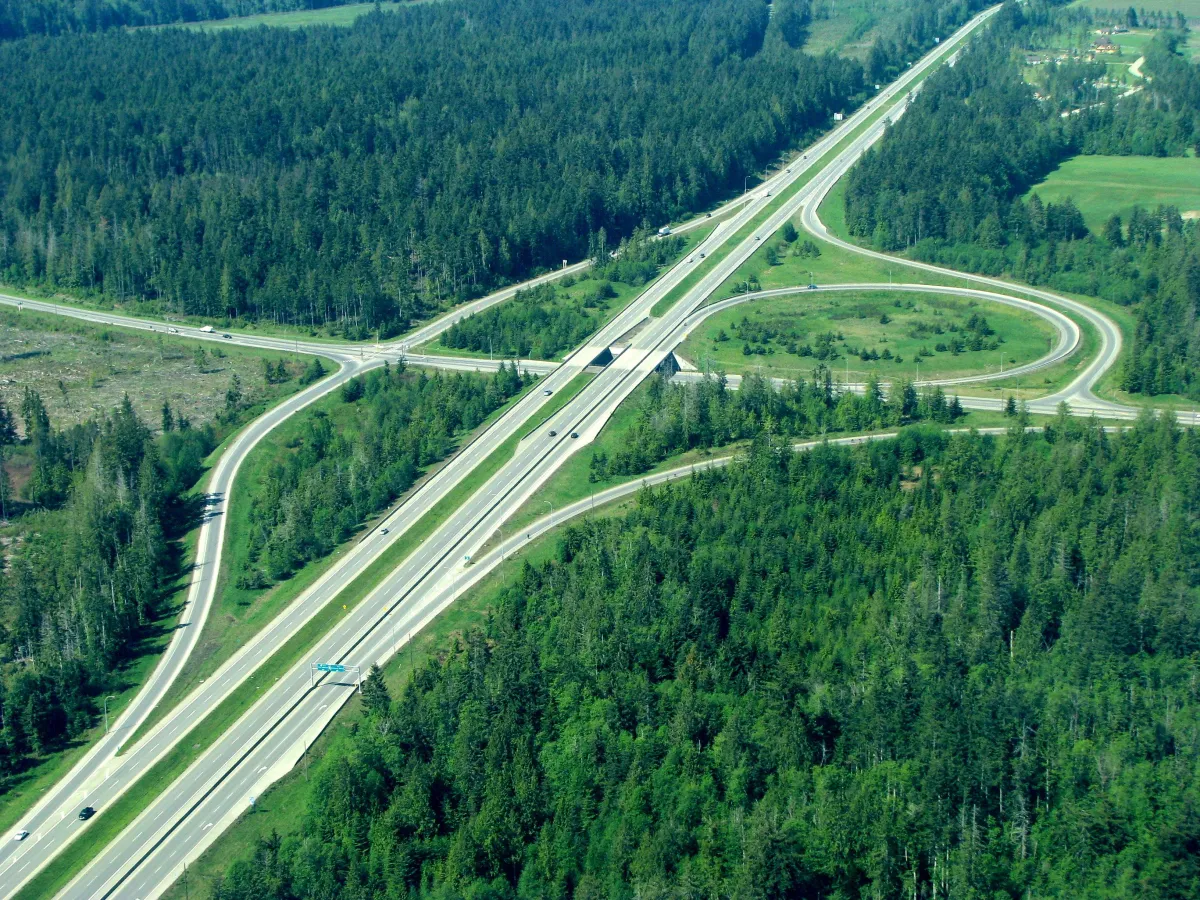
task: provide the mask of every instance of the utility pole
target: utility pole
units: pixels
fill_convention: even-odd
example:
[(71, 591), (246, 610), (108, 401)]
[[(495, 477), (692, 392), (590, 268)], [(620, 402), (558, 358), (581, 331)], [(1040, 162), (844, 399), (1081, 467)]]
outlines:
[(550, 511), (550, 524), (553, 525), (554, 517), (554, 509), (552, 504), (547, 500), (542, 501), (547, 505)]
[(107, 735), (109, 731), (109, 719), (108, 715), (107, 704), (110, 699), (117, 699), (116, 695), (109, 695), (104, 698), (104, 708), (105, 730), (105, 734)]

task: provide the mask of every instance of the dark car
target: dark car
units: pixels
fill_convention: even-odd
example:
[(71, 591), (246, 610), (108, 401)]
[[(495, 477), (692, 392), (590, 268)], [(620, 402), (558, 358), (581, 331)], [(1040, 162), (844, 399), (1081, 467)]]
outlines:
[(554, 437), (558, 434), (556, 430), (551, 430), (550, 429), (549, 434), (550, 437)]
[(579, 436), (578, 432), (571, 432), (570, 435), (571, 438), (576, 438), (576, 440)]
[(93, 807), (88, 806), (83, 808), (78, 815), (79, 820), (85, 820), (89, 819), (94, 815), (95, 811)]
[(232, 338), (231, 334), (226, 333), (222, 335), (224, 339), (230, 339)]

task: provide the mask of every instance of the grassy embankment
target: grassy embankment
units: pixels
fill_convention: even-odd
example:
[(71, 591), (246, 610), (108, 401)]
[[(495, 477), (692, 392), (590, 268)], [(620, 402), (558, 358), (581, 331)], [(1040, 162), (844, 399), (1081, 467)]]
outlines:
[[(289, 578), (265, 589), (240, 589), (230, 574), (241, 571), (246, 561), (253, 492), (238, 490), (230, 499), (225, 547), (216, 597), (195, 651), (166, 695), (144, 725), (125, 744), (129, 746), (281, 613), (286, 607), (330, 569), (370, 531), (448, 462), (450, 458), (429, 469), (410, 491), (364, 523), (356, 534), (323, 559), (312, 561)], [(406, 549), (385, 554), (395, 565), (487, 479), (512, 453), (507, 443), (500, 448), (509, 450), (502, 458), (497, 451), (455, 488), (451, 495), (414, 526), (420, 536), (415, 543), (408, 533), (399, 537), (396, 545)], [(258, 445), (246, 461), (238, 478), (241, 485), (257, 484), (262, 474), (289, 452), (306, 426), (307, 416), (296, 416), (284, 423)], [(315, 403), (311, 409), (327, 414), (337, 427), (353, 434), (365, 414), (357, 404), (346, 404), (336, 394)], [(538, 417), (548, 417), (568, 402), (592, 376), (581, 375), (545, 404)], [(520, 398), (515, 398), (491, 415), (474, 433), (480, 434)], [(464, 445), (471, 436), (463, 436)]]

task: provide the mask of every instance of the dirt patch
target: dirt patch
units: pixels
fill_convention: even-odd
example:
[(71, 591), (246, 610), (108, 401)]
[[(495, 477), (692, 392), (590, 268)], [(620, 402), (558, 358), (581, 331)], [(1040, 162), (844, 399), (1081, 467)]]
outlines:
[(278, 354), (135, 333), (112, 327), (93, 326), (24, 311), (0, 310), (0, 398), (14, 412), (18, 410), (26, 386), (39, 392), (56, 428), (85, 421), (114, 408), (126, 393), (142, 419), (157, 431), (164, 402), (196, 424), (212, 421), (224, 406), (226, 391), (237, 374), (244, 400), (251, 403), (288, 392), (296, 386), (267, 385), (263, 361), (285, 359), (292, 376), (298, 376), (306, 359)]

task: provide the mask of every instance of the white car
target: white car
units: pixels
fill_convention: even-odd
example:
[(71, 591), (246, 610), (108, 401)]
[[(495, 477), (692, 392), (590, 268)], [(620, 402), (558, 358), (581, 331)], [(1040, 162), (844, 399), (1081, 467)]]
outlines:
[(14, 841), (19, 842), (23, 841), (29, 836), (29, 832), (25, 830), (19, 830), (14, 833), (13, 837)]
[(543, 389), (543, 391), (544, 396), (549, 396), (553, 393), (551, 389), (547, 388)]

